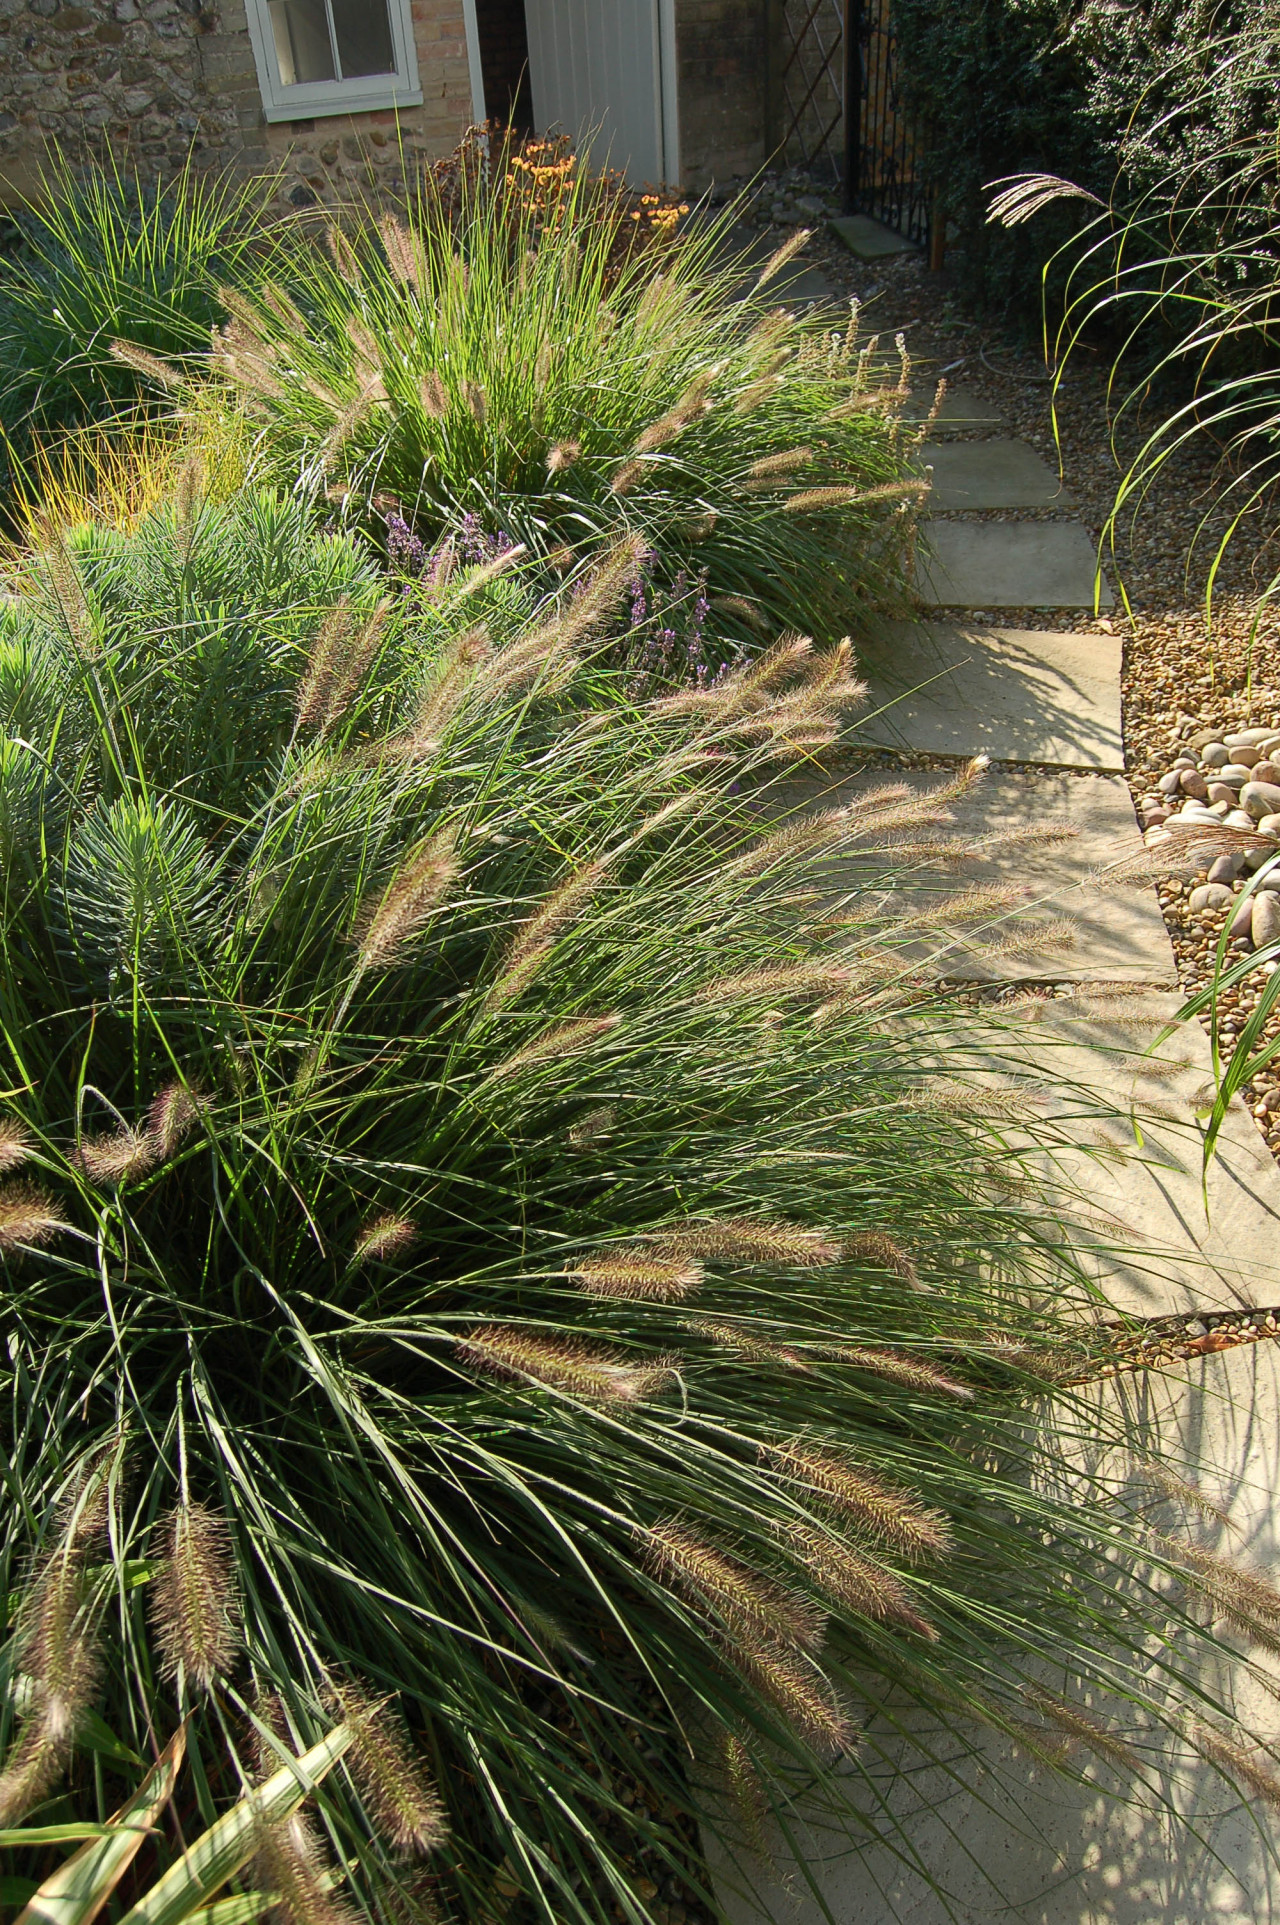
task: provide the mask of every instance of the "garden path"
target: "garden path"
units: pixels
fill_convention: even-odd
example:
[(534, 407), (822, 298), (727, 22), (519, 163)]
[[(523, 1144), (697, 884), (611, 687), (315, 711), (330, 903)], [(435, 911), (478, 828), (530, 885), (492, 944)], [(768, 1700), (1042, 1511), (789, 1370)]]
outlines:
[[(951, 618), (887, 627), (866, 654), (873, 701), (863, 737), (920, 762), (987, 752), (997, 767), (956, 810), (960, 827), (977, 835), (1037, 821), (1070, 820), (1075, 839), (1015, 857), (994, 852), (973, 880), (1022, 879), (1036, 908), (1072, 916), (1077, 945), (1060, 960), (985, 958), (980, 946), (961, 952), (953, 973), (964, 980), (1035, 983), (1049, 991), (1027, 1067), (1053, 1066), (1055, 1105), (1068, 1114), (1087, 1090), (1119, 1103), (1159, 1098), (1159, 1114), (1142, 1118), (1140, 1152), (1066, 1164), (1096, 1204), (1125, 1222), (1127, 1253), (1099, 1260), (1098, 1286), (1118, 1312), (1199, 1318), (1177, 1329), (1179, 1364), (1111, 1379), (1090, 1392), (1133, 1418), (1135, 1446), (1196, 1483), (1217, 1516), (1171, 1504), (1157, 1522), (1265, 1573), (1280, 1565), (1280, 1344), (1254, 1340), (1227, 1349), (1214, 1313), (1252, 1311), (1256, 1337), (1274, 1333), (1280, 1297), (1280, 1174), (1242, 1103), (1234, 1101), (1205, 1183), (1196, 1110), (1212, 1067), (1201, 1027), (1186, 1023), (1155, 1052), (1168, 1067), (1156, 1077), (1144, 1052), (1179, 1007), (1173, 957), (1152, 886), (1106, 886), (1106, 875), (1143, 848), (1123, 772), (1119, 642), (1106, 633), (1003, 630), (974, 619), (1001, 605), (1045, 611), (1094, 606), (1095, 550), (1056, 477), (1025, 442), (946, 439), (931, 445), (940, 517), (928, 521), (919, 597)], [(965, 1738), (923, 1727), (918, 1710), (903, 1702), (870, 1719), (863, 1747), (833, 1775), (853, 1809), (881, 1801), (898, 1830), (899, 1849), (855, 1844), (861, 1824), (833, 1809), (829, 1790), (797, 1796), (787, 1841), (775, 1827), (767, 1857), (708, 1838), (708, 1857), (730, 1925), (977, 1925), (1200, 1925), (1217, 1915), (1248, 1925), (1280, 1922), (1280, 1866), (1262, 1823), (1188, 1746), (1146, 1768), (1146, 1788), (1125, 1802), (1104, 1796), (1115, 1775), (1102, 1757), (1079, 1751), (1080, 1784), (1066, 1783), (978, 1728)], [(1268, 1688), (1234, 1678), (1227, 1660), (1206, 1684), (1270, 1745), (1280, 1742), (1280, 1664)], [(932, 433), (988, 436), (1001, 424), (977, 398), (953, 393)], [(1080, 1467), (1141, 1491), (1132, 1453), (1096, 1464), (1082, 1442)], [(1150, 1739), (1130, 1705), (1095, 1707), (1141, 1752)], [(901, 1736), (908, 1727), (935, 1747), (927, 1770)], [(825, 784), (854, 797), (867, 776)], [(1070, 1678), (1045, 1679), (1070, 1696)]]

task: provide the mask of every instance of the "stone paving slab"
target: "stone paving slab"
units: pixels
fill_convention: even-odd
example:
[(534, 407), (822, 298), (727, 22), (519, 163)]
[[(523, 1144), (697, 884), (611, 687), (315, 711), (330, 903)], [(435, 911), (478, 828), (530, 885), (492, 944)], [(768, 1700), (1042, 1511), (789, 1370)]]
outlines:
[[(989, 402), (966, 388), (949, 386), (932, 425), (931, 433), (988, 433), (1005, 425), (1004, 420)], [(926, 387), (925, 372), (919, 371), (916, 378), (921, 385), (909, 398), (904, 407), (904, 417), (913, 421), (924, 421), (932, 407), (936, 386)]]
[[(1142, 855), (1143, 846), (1127, 785), (1120, 776), (992, 773), (950, 808), (955, 823), (939, 833), (963, 842), (1016, 833), (1038, 825), (1071, 827), (1074, 837), (1041, 848), (1013, 843), (944, 874), (920, 872), (895, 888), (890, 899), (909, 920), (961, 887), (1011, 885), (1025, 889), (1026, 907), (1036, 920), (1069, 917), (1077, 930), (1074, 947), (1017, 957), (999, 955), (996, 934), (1016, 932), (1021, 910), (995, 931), (977, 937), (959, 928), (952, 932), (960, 947), (947, 957), (944, 973), (957, 979), (977, 981), (1056, 980), (1094, 982), (1133, 981), (1177, 987), (1173, 954), (1153, 886), (1108, 885), (1100, 879), (1108, 868)], [(821, 791), (821, 806), (855, 803), (860, 791), (881, 786), (886, 772), (878, 771), (832, 784)], [(813, 879), (834, 891), (855, 880), (856, 864), (838, 861), (818, 866)], [(909, 772), (901, 780), (925, 794), (943, 778), (935, 773)]]
[(831, 218), (829, 225), (831, 230), (856, 257), (864, 261), (872, 261), (911, 252), (919, 252), (917, 245), (892, 229), (866, 216), (854, 214)]
[(1184, 1023), (1157, 1050), (1152, 1047), (1182, 1005), (1180, 995), (1158, 990), (1108, 1001), (1082, 987), (1077, 1001), (1046, 1004), (1037, 1039), (1015, 1047), (1028, 1069), (1048, 1077), (1056, 1093), (1045, 1115), (1087, 1119), (1099, 1101), (1122, 1113), (1132, 1105), (1132, 1121), (1112, 1118), (1076, 1131), (1100, 1156), (1083, 1148), (1056, 1154), (1045, 1163), (1069, 1185), (1077, 1185), (1093, 1209), (1116, 1218), (1116, 1240), (1127, 1252), (1098, 1259), (1095, 1278), (1109, 1306), (1121, 1314), (1157, 1316), (1198, 1311), (1280, 1306), (1280, 1171), (1241, 1099), (1232, 1100), (1205, 1180), (1201, 1124), (1213, 1088), (1209, 1040), (1197, 1020)]
[[(913, 1867), (882, 1845), (858, 1846), (863, 1826), (810, 1796), (800, 1796), (790, 1822), (804, 1872), (778, 1829), (770, 1827), (767, 1859), (734, 1838), (703, 1833), (709, 1865), (728, 1925), (962, 1925), (1271, 1925), (1280, 1917), (1280, 1881), (1274, 1827), (1260, 1810), (1252, 1811), (1192, 1750), (1180, 1747), (1156, 1783), (1184, 1824), (1149, 1797), (1142, 1805), (1105, 1796), (1116, 1781), (1106, 1765), (1076, 1752), (1087, 1783), (1068, 1784), (987, 1731), (936, 1732), (910, 1706), (899, 1706), (900, 1722), (935, 1747), (936, 1765), (921, 1766), (918, 1753), (886, 1719), (871, 1722), (856, 1766), (836, 1767), (851, 1806), (868, 1806), (873, 1785), (883, 1798)], [(1102, 1388), (1096, 1398), (1132, 1434), (1137, 1451), (1157, 1455), (1224, 1513), (1225, 1524), (1165, 1502), (1153, 1511), (1153, 1522), (1266, 1575), (1280, 1564), (1280, 1521), (1273, 1497), (1280, 1477), (1280, 1347), (1271, 1341)], [(1205, 1685), (1266, 1743), (1280, 1742), (1279, 1671), (1275, 1658), (1263, 1658), (1261, 1680), (1224, 1656), (1200, 1673)], [(1093, 1464), (1081, 1451), (1077, 1460), (1111, 1475), (1151, 1509), (1151, 1492), (1139, 1486), (1123, 1443)], [(1139, 1745), (1145, 1733), (1128, 1706), (1093, 1706)], [(1070, 1697), (1071, 1680), (1046, 1673), (1046, 1687)]]
[(1067, 507), (1074, 505), (1058, 474), (1025, 441), (1001, 438), (976, 441), (928, 442), (920, 449), (918, 460), (933, 470), (929, 506), (938, 510), (974, 511), (1013, 508)]
[[(1095, 607), (1095, 547), (1080, 523), (1061, 521), (981, 522), (931, 521), (925, 524), (917, 568), (917, 591), (925, 605), (967, 607)], [(1098, 606), (1111, 607), (1115, 599), (1103, 577)]]
[(1121, 641), (1110, 635), (898, 622), (885, 624), (860, 651), (860, 666), (870, 685), (871, 705), (857, 732), (861, 741), (891, 748), (964, 757), (986, 752), (996, 761), (1018, 761), (1118, 772), (1124, 767), (1119, 682)]

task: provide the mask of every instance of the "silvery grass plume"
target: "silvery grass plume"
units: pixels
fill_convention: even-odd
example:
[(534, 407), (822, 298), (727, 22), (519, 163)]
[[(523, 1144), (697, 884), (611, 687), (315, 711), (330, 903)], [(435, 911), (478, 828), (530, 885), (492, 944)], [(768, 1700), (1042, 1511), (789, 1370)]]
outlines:
[[(206, 1771), (210, 1823), (252, 1772), (240, 1758), (249, 1704), (279, 1702), (257, 1733), (294, 1757), (332, 1731), (335, 1693), (359, 1728), (323, 1796), (332, 1863), (316, 1866), (305, 1830), (266, 1841), (299, 1918), (331, 1906), (380, 1920), (421, 1902), (410, 1859), (450, 1836), (430, 1870), (444, 1915), (487, 1925), (500, 1879), (565, 1925), (662, 1925), (642, 1845), (702, 1904), (691, 1827), (705, 1819), (673, 1708), (696, 1699), (711, 1742), (741, 1741), (772, 1807), (856, 1735), (866, 1699), (902, 1690), (957, 1727), (974, 1706), (1011, 1733), (1046, 1662), (1097, 1692), (1160, 1641), (1172, 1703), (1135, 1689), (1152, 1733), (1232, 1720), (1196, 1671), (1206, 1596), (1134, 1583), (1151, 1554), (1140, 1524), (1097, 1491), (1061, 1501), (1079, 1439), (1161, 1454), (1094, 1394), (1074, 1391), (1113, 1239), (1008, 1126), (1029, 1032), (910, 961), (916, 926), (891, 914), (898, 857), (865, 848), (946, 813), (982, 773), (968, 766), (917, 796), (877, 783), (846, 846), (845, 797), (798, 796), (803, 740), (839, 740), (858, 699), (851, 649), (786, 633), (707, 687), (647, 697), (615, 665), (635, 529), (548, 595), (521, 565), (476, 582), (461, 546), (451, 579), (390, 600), (370, 649), (360, 627), (387, 598), (376, 555), (351, 533), (314, 531), (304, 501), (252, 490), (220, 503), (197, 491), (119, 531), (89, 525), (64, 541), (97, 641), (89, 660), (35, 562), (0, 611), (0, 810), (21, 884), (5, 894), (0, 1246), (10, 1305), (0, 1408), (15, 1500), (0, 1517), (5, 1590), (26, 1594), (17, 1734), (2, 1778), (9, 1811), (81, 1782), (80, 1712), (162, 1739), (184, 1715)], [(858, 1825), (893, 1846), (894, 1809), (857, 1775)], [(114, 1454), (133, 1439), (109, 1508), (73, 1468)], [(486, 421), (450, 401), (459, 433), (489, 432), (502, 384), (441, 363), (485, 388)], [(645, 462), (676, 461), (718, 418), (714, 404)], [(970, 930), (1010, 906), (946, 886)], [(849, 866), (836, 903), (814, 864), (834, 846)], [(931, 1086), (964, 1092), (941, 1118), (918, 1101)], [(1258, 1596), (1232, 1591), (1232, 1610), (1268, 1629)], [(1058, 1030), (1032, 1030), (1042, 1078)]]

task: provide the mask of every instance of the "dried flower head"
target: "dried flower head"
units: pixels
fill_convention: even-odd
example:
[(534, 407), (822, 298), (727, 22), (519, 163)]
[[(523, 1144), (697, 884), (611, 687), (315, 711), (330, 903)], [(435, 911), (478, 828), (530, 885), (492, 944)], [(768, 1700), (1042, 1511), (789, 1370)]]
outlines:
[(665, 1255), (642, 1244), (611, 1246), (578, 1261), (564, 1273), (579, 1284), (588, 1295), (606, 1299), (665, 1302), (682, 1300), (697, 1290), (705, 1275), (700, 1264), (690, 1259)]
[(700, 1318), (687, 1320), (685, 1328), (691, 1333), (718, 1347), (731, 1350), (752, 1363), (794, 1370), (808, 1370), (813, 1367), (800, 1352), (791, 1346), (764, 1335), (757, 1329), (739, 1321)]
[(857, 1728), (846, 1709), (840, 1703), (827, 1676), (811, 1658), (779, 1643), (761, 1643), (753, 1645), (734, 1645), (729, 1652), (735, 1665), (790, 1721), (800, 1736), (811, 1746), (838, 1752), (848, 1750), (856, 1740)]
[(31, 1137), (25, 1124), (17, 1118), (2, 1118), (0, 1122), (0, 1175), (7, 1175), (20, 1166), (29, 1158), (33, 1146)]
[(0, 1185), (0, 1255), (8, 1255), (24, 1248), (39, 1247), (47, 1243), (59, 1232), (69, 1227), (64, 1218), (45, 1192), (32, 1185), (19, 1182)]
[(177, 370), (164, 359), (133, 343), (118, 339), (111, 342), (109, 350), (111, 358), (165, 390), (179, 390), (184, 384)]
[(783, 1475), (823, 1497), (840, 1514), (888, 1542), (909, 1557), (942, 1556), (952, 1549), (953, 1535), (949, 1520), (938, 1510), (925, 1506), (915, 1495), (885, 1481), (841, 1453), (816, 1447), (800, 1439), (781, 1445), (761, 1445), (761, 1456)]
[(153, 1628), (160, 1648), (162, 1676), (183, 1680), (190, 1689), (206, 1694), (233, 1665), (239, 1646), (240, 1601), (235, 1577), (230, 1535), (225, 1519), (200, 1504), (186, 1504), (175, 1509), (161, 1525), (165, 1551), (152, 1591), (150, 1605)]
[(1081, 1707), (1072, 1704), (1037, 1686), (1023, 1685), (1023, 1695), (1046, 1720), (1074, 1742), (1082, 1743), (1096, 1754), (1127, 1771), (1141, 1771), (1142, 1762), (1132, 1747), (1119, 1738), (1097, 1719)]
[(825, 1614), (810, 1600), (738, 1560), (676, 1519), (664, 1519), (640, 1531), (647, 1566), (661, 1582), (694, 1603), (714, 1611), (735, 1640), (779, 1642), (797, 1649), (817, 1650), (825, 1636)]
[(425, 837), (409, 849), (396, 872), (384, 888), (371, 891), (360, 906), (354, 931), (360, 970), (387, 967), (404, 960), (418, 937), (428, 928), (445, 893), (461, 872), (456, 853), (459, 831), (457, 825), (449, 825)]
[(1280, 1654), (1280, 1592), (1258, 1573), (1245, 1569), (1219, 1554), (1183, 1541), (1157, 1535), (1156, 1541), (1182, 1568), (1183, 1581), (1204, 1598), (1217, 1616), (1246, 1637), (1272, 1653)]
[(770, 257), (761, 270), (752, 290), (753, 295), (760, 292), (807, 244), (812, 235), (812, 229), (801, 228), (796, 230)]
[(354, 1263), (375, 1262), (389, 1263), (413, 1248), (420, 1235), (419, 1227), (413, 1219), (393, 1212), (382, 1212), (368, 1219), (359, 1232), (354, 1244), (352, 1258)]
[(800, 1524), (786, 1527), (782, 1534), (786, 1546), (829, 1597), (858, 1617), (899, 1625), (933, 1642), (938, 1639), (937, 1629), (918, 1611), (902, 1578), (889, 1568), (816, 1526)]
[(664, 1239), (674, 1251), (712, 1261), (754, 1265), (774, 1264), (792, 1268), (820, 1268), (840, 1262), (846, 1253), (844, 1241), (825, 1230), (775, 1219), (737, 1217), (689, 1221), (662, 1232)]
[(550, 450), (546, 458), (546, 467), (549, 475), (555, 475), (566, 471), (577, 461), (581, 453), (581, 446), (579, 442), (571, 440), (556, 443)]
[(365, 1689), (345, 1679), (333, 1687), (333, 1699), (355, 1734), (346, 1760), (379, 1834), (396, 1853), (422, 1856), (439, 1849), (449, 1835), (443, 1803), (398, 1714), (385, 1700), (377, 1700)]
[(417, 288), (420, 280), (421, 268), (411, 233), (407, 226), (390, 214), (378, 222), (379, 233), (388, 265), (394, 278), (402, 284)]
[(589, 1344), (579, 1339), (549, 1336), (517, 1326), (493, 1325), (475, 1328), (457, 1343), (462, 1361), (487, 1373), (554, 1390), (591, 1402), (633, 1404), (653, 1395), (671, 1377), (671, 1364), (662, 1358), (637, 1361), (615, 1349)]

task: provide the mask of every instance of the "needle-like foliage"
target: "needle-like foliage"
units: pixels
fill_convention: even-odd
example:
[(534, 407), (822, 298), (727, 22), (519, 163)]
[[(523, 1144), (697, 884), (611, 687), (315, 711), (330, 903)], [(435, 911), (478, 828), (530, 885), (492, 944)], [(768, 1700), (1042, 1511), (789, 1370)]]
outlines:
[[(252, 494), (222, 507), (187, 500), (123, 534), (85, 527), (34, 557), (0, 624), (3, 1119), (4, 1445), (11, 1468), (2, 1588), (29, 1596), (12, 1649), (20, 1727), (2, 1788), (10, 1818), (54, 1789), (97, 1679), (108, 1721), (139, 1754), (189, 1712), (207, 1823), (254, 1777), (346, 1718), (359, 1728), (323, 1805), (329, 1860), (305, 1831), (258, 1841), (259, 1874), (317, 1915), (422, 1905), (414, 1854), (432, 1853), (447, 1916), (554, 1921), (652, 1920), (659, 1879), (689, 1870), (690, 1753), (703, 1748), (773, 1798), (788, 1761), (820, 1766), (855, 1739), (865, 1701), (891, 1692), (1023, 1730), (1027, 1681), (1065, 1668), (1098, 1691), (1141, 1692), (1151, 1627), (1176, 1609), (1133, 1575), (1139, 1542), (1098, 1484), (1052, 1496), (1028, 1396), (1054, 1375), (1055, 1299), (1081, 1285), (1043, 1183), (1019, 1191), (1005, 1080), (986, 1121), (981, 1077), (954, 1112), (922, 1111), (921, 1088), (999, 1050), (1000, 1022), (932, 990), (956, 937), (884, 921), (883, 858), (859, 855), (902, 792), (816, 816), (818, 836), (779, 834), (773, 778), (857, 696), (845, 655), (790, 644), (684, 700), (632, 701), (594, 634), (573, 627), (575, 584), (539, 608), (516, 573), (383, 609), (379, 576), (352, 539), (312, 535), (297, 507)], [(608, 558), (579, 595), (626, 600), (626, 576)], [(936, 828), (969, 771), (916, 805)], [(1187, 1621), (1162, 1660), (1172, 1678), (1193, 1640)], [(870, 1827), (882, 1818), (872, 1778), (860, 1795)]]

